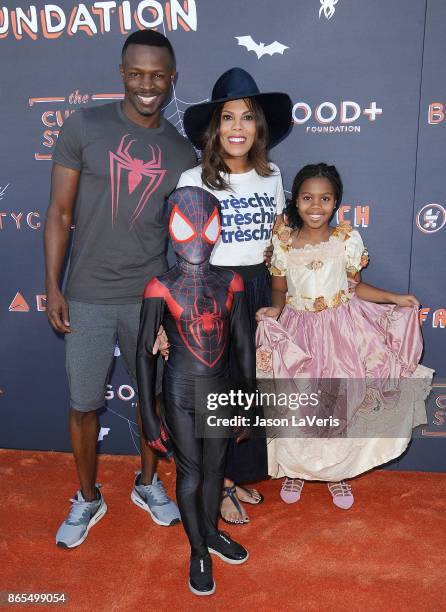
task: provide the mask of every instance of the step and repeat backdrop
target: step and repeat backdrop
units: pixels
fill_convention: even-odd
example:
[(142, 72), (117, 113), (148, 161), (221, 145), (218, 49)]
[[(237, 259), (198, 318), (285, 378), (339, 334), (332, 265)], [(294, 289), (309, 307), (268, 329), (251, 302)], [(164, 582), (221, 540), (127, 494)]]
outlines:
[[(121, 47), (129, 32), (151, 27), (167, 35), (176, 50), (178, 79), (164, 114), (182, 132), (184, 109), (209, 97), (215, 78), (232, 66), (244, 67), (254, 76), (262, 91), (287, 91), (293, 100), (293, 126), (289, 137), (270, 153), (283, 172), (285, 189), (289, 192), (294, 174), (304, 164), (323, 161), (336, 164), (343, 178), (346, 192), (338, 215), (360, 231), (372, 257), (364, 279), (385, 289), (415, 293), (422, 303), (420, 317), (425, 341), (424, 364), (436, 369), (435, 385), (428, 404), (429, 423), (420, 429), (407, 454), (389, 467), (400, 469), (443, 470), (446, 444), (446, 330), (446, 192), (444, 162), (446, 139), (446, 4), (440, 0), (298, 0), (183, 0), (104, 1), (80, 3), (58, 0), (51, 4), (8, 1), (0, 5), (0, 115), (2, 124), (0, 182), (1, 295), (0, 300), (0, 447), (68, 450), (68, 392), (64, 364), (64, 340), (51, 331), (45, 315), (43, 229), (48, 199), (52, 152), (63, 122), (73, 111), (123, 98), (118, 69)], [(112, 453), (136, 453), (139, 442), (135, 419), (135, 391), (125, 373), (117, 345), (115, 363), (101, 417), (100, 449)]]

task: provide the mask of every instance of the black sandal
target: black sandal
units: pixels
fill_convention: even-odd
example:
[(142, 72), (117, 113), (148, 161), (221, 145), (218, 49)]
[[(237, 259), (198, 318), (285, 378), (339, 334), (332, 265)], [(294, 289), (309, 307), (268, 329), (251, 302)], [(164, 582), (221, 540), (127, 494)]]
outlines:
[(221, 518), (224, 522), (228, 524), (235, 525), (245, 524), (249, 522), (249, 519), (246, 514), (244, 516), (242, 508), (238, 499), (236, 495), (236, 490), (235, 485), (228, 487), (223, 487), (222, 492), (222, 499), (229, 498), (234, 505), (242, 520), (241, 522), (230, 521), (224, 518), (221, 512), (221, 506), (220, 509), (220, 514)]
[(243, 503), (245, 503), (253, 505), (257, 505), (263, 502), (264, 501), (264, 497), (257, 489), (245, 487), (246, 486), (237, 485), (236, 483), (235, 487), (240, 489), (253, 500), (255, 500), (255, 496), (254, 498), (251, 491), (255, 491), (258, 495), (258, 500), (256, 501), (251, 501), (243, 500), (242, 504)]

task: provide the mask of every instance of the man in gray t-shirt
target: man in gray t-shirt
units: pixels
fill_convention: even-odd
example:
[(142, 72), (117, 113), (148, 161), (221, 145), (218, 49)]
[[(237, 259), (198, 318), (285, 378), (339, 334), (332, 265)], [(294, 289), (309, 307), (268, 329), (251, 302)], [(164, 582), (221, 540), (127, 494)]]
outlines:
[(133, 123), (126, 116), (119, 102), (76, 112), (67, 119), (60, 134), (53, 158), (55, 164), (81, 172), (73, 217), (75, 228), (67, 286), (65, 295), (70, 300), (100, 304), (122, 304), (141, 301), (143, 289), (148, 279), (166, 271), (165, 254), (168, 234), (166, 230), (165, 199), (174, 188), (183, 169), (195, 161), (195, 155), (191, 146), (167, 120), (160, 118), (159, 127), (148, 129)]
[[(70, 388), (70, 436), (81, 486), (68, 516), (59, 529), (55, 539), (59, 546), (71, 548), (83, 543), (89, 530), (108, 510), (103, 497), (96, 484), (96, 446), (98, 427), (97, 410), (104, 405), (107, 381), (117, 339), (128, 371), (136, 385), (135, 364), (140, 305), (145, 285), (151, 277), (166, 271), (167, 221), (164, 200), (175, 187), (181, 173), (197, 163), (193, 148), (161, 115), (161, 109), (167, 98), (175, 75), (175, 62), (172, 47), (166, 38), (157, 32), (145, 30), (130, 35), (123, 46), (121, 72), (126, 93), (123, 102), (78, 111), (67, 119), (61, 131), (53, 158), (52, 186), (45, 230), (47, 310), (50, 323), (56, 331), (65, 334), (67, 371)], [(156, 524), (171, 525), (181, 520), (176, 505), (168, 498), (156, 472), (156, 458), (143, 440), (140, 426), (142, 471), (137, 475), (131, 497), (135, 504), (149, 512)], [(60, 292), (59, 283), (72, 223), (75, 227), (65, 296)]]

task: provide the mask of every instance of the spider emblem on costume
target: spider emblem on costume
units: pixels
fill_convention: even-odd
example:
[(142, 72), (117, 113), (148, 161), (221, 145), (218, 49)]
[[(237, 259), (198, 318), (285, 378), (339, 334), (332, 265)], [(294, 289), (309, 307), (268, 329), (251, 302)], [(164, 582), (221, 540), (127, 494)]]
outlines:
[(223, 326), (221, 309), (214, 297), (210, 298), (197, 298), (194, 303), (189, 330), (197, 344), (203, 347), (203, 337), (208, 336), (215, 330), (217, 337), (217, 343), (221, 341), (223, 330)]
[(209, 368), (213, 368), (222, 356), (227, 344), (228, 328), (224, 323), (229, 314), (231, 303), (227, 288), (223, 288), (213, 285), (211, 276), (207, 279), (197, 278), (190, 282), (184, 278), (176, 280), (168, 291), (165, 284), (162, 293), (170, 311), (173, 315), (178, 332), (185, 346), (195, 357)]
[[(151, 195), (156, 191), (163, 181), (166, 171), (162, 166), (162, 152), (160, 147), (149, 145), (152, 157), (147, 161), (132, 156), (130, 150), (136, 139), (131, 139), (129, 134), (124, 134), (115, 152), (109, 151), (112, 210), (112, 224), (115, 223), (119, 210), (120, 192), (123, 171), (128, 171), (127, 180), (128, 195), (132, 195), (143, 182), (142, 193), (135, 194), (135, 201), (138, 200), (133, 211), (130, 216), (130, 227), (132, 227), (143, 211)], [(147, 178), (144, 182), (143, 177)]]

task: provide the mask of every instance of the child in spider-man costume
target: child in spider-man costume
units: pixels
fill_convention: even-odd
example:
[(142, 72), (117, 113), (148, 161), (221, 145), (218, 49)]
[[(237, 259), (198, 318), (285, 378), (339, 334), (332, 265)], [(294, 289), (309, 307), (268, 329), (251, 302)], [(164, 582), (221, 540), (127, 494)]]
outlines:
[[(228, 438), (197, 438), (195, 431), (195, 381), (228, 378), (229, 345), (238, 358), (240, 379), (255, 380), (255, 357), (249, 333), (248, 315), (241, 276), (232, 271), (211, 266), (208, 259), (220, 234), (220, 220), (219, 201), (211, 194), (197, 187), (186, 187), (175, 190), (169, 198), (169, 231), (177, 260), (176, 265), (163, 275), (152, 279), (146, 286), (142, 308), (137, 355), (138, 388), (144, 435), (151, 447), (166, 455), (171, 444), (177, 469), (176, 493), (183, 524), (191, 545), (189, 588), (197, 595), (209, 595), (215, 591), (210, 553), (214, 553), (228, 563), (239, 564), (248, 560), (248, 552), (226, 534), (217, 530), (217, 523)], [(164, 370), (163, 389), (164, 407), (161, 421), (155, 410), (156, 355), (152, 352), (160, 325), (166, 330), (170, 345), (169, 359)]]

